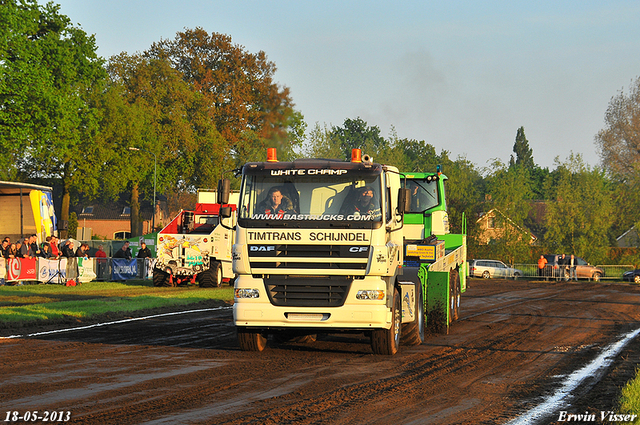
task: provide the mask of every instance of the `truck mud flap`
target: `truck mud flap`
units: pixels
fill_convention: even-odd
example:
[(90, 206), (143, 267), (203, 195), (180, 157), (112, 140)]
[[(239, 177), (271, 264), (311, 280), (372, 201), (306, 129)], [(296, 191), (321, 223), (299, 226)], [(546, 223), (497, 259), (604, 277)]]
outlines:
[(449, 272), (443, 272), (429, 271), (427, 277), (427, 304), (426, 308), (427, 326), (428, 331), (432, 333), (449, 334), (450, 313), (449, 304)]

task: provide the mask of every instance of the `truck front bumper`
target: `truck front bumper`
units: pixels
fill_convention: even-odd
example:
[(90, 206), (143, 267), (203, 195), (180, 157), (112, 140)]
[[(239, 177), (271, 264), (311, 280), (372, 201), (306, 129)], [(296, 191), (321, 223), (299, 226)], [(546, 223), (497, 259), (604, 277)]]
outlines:
[[(251, 290), (253, 294), (257, 294), (256, 298), (235, 297), (233, 309), (234, 325), (257, 329), (283, 329), (287, 328), (324, 329), (328, 332), (338, 330), (352, 330), (387, 329), (391, 328), (392, 312), (387, 306), (386, 298), (388, 295), (385, 281), (379, 277), (375, 277), (353, 280), (344, 304), (338, 307), (306, 307), (274, 306), (269, 300), (263, 280), (249, 276), (241, 276), (235, 281), (236, 295), (239, 290)], [(385, 298), (377, 300), (357, 299), (356, 293), (363, 290), (385, 290)]]

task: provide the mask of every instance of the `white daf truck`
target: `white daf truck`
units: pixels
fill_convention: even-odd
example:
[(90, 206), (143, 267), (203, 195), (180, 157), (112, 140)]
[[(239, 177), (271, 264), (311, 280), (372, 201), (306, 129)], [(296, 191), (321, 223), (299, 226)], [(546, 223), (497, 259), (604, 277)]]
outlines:
[[(269, 150), (267, 162), (248, 163), (243, 166), (238, 213), (236, 241), (233, 247), (233, 268), (236, 275), (233, 314), (241, 350), (262, 351), (266, 346), (269, 335), (278, 338), (308, 337), (312, 340), (318, 333), (359, 332), (370, 336), (373, 353), (390, 355), (397, 352), (401, 342), (407, 345), (420, 344), (424, 338), (426, 318), (436, 331), (447, 332), (458, 311), (459, 296), (466, 288), (460, 281), (466, 261), (466, 236), (462, 235), (452, 244), (433, 235), (432, 227), (449, 232), (448, 226), (431, 226), (431, 211), (444, 208), (444, 177), (439, 174), (416, 176), (425, 196), (435, 196), (436, 202), (414, 211), (406, 177), (394, 167), (375, 163), (355, 149), (350, 162), (318, 159), (277, 162), (274, 150)], [(447, 220), (446, 213), (435, 213), (439, 221)], [(413, 215), (411, 223), (404, 223), (404, 214)]]

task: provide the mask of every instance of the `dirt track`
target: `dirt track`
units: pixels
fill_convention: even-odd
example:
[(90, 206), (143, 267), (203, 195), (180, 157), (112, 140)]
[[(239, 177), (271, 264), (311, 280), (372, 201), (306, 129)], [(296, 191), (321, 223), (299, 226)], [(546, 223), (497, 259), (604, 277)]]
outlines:
[[(621, 333), (640, 327), (640, 287), (626, 284), (558, 283), (471, 280), (469, 291), (464, 295), (460, 321), (454, 324), (450, 335), (433, 335), (418, 347), (405, 347), (394, 357), (372, 355), (367, 338), (350, 335), (327, 335), (310, 344), (276, 344), (271, 341), (262, 354), (239, 351), (229, 309), (171, 316), (77, 331), (28, 338), (0, 340), (0, 419), (5, 420), (6, 411), (71, 411), (71, 423), (100, 424), (398, 424), (503, 424), (535, 405), (539, 397), (555, 390), (564, 377), (597, 356), (602, 348), (617, 339)], [(639, 362), (640, 343), (633, 340), (599, 383), (592, 381), (580, 387), (576, 398), (562, 409), (572, 412), (614, 410), (618, 389), (632, 376), (635, 365)], [(540, 422), (553, 424), (558, 412)], [(1, 334), (6, 336), (17, 332), (4, 329)]]

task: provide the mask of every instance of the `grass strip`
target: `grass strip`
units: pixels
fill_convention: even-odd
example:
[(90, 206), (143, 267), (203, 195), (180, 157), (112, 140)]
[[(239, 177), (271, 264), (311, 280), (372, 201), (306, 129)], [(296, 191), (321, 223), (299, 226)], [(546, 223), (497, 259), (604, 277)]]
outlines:
[(182, 306), (209, 300), (219, 300), (229, 302), (233, 299), (233, 288), (226, 286), (222, 288), (200, 288), (196, 285), (176, 288), (156, 288), (148, 281), (128, 281), (123, 283), (117, 282), (89, 282), (72, 288), (60, 285), (32, 285), (0, 287), (0, 322), (24, 322), (59, 319), (65, 317), (85, 318), (106, 313), (118, 313), (174, 306)]
[(628, 382), (622, 390), (620, 400), (620, 412), (623, 414), (634, 414), (639, 416), (632, 422), (624, 422), (628, 424), (640, 425), (640, 370), (636, 369), (636, 374), (635, 378)]

